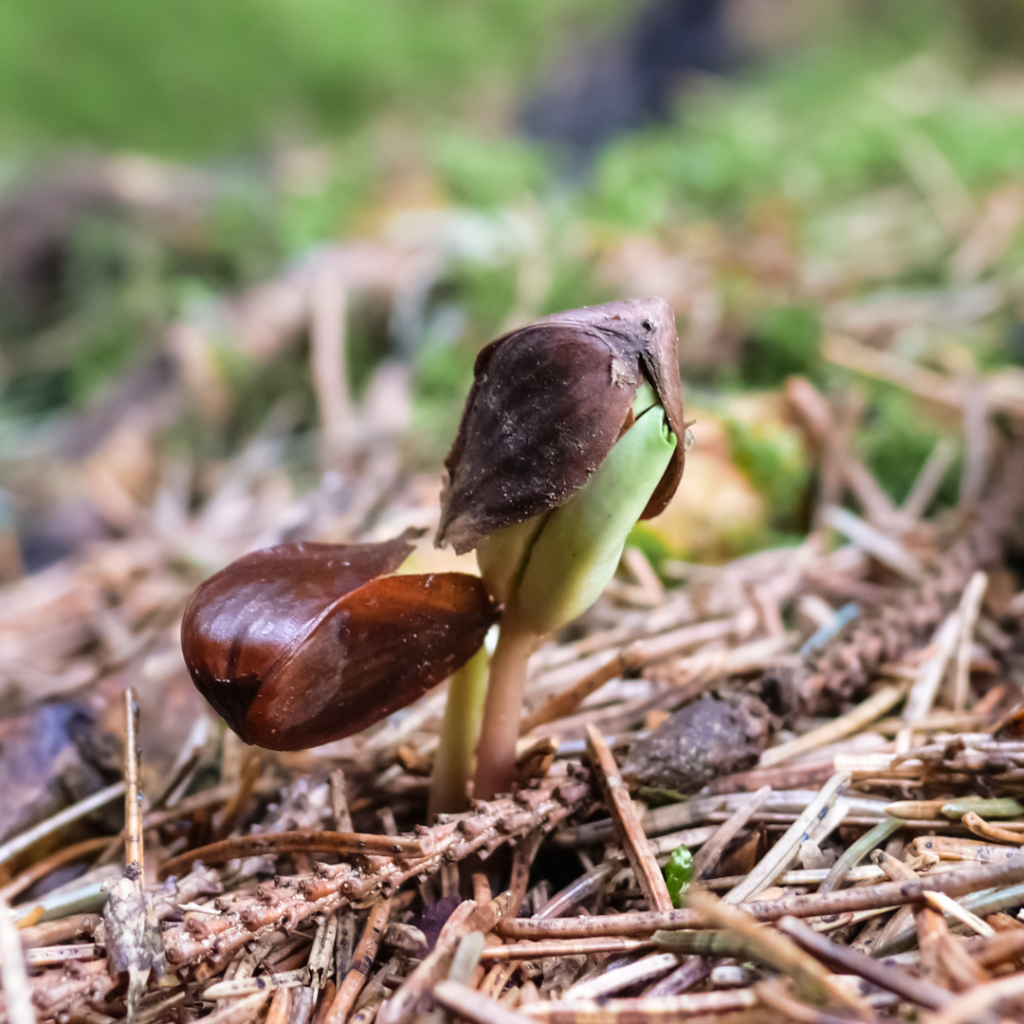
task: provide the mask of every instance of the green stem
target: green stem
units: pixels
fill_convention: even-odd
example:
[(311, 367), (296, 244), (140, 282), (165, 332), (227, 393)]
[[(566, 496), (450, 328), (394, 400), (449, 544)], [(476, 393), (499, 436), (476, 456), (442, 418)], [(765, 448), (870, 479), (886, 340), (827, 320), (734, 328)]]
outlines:
[(467, 806), (467, 786), (470, 776), (473, 753), (480, 727), (487, 685), (488, 656), (485, 647), (481, 647), (451, 678), (446, 707), (432, 776), (427, 819), (432, 821), (437, 814), (462, 812)]
[(884, 842), (903, 825), (903, 820), (888, 815), (883, 820), (849, 846), (834, 864), (819, 888), (819, 892), (829, 892), (840, 888), (850, 870), (857, 866), (871, 851)]
[(505, 608), (499, 629), (499, 637), (492, 659), (479, 744), (474, 789), (475, 799), (490, 800), (497, 794), (511, 792), (515, 769), (515, 752), (519, 731), (528, 660), (539, 639), (538, 635), (525, 625), (513, 606)]

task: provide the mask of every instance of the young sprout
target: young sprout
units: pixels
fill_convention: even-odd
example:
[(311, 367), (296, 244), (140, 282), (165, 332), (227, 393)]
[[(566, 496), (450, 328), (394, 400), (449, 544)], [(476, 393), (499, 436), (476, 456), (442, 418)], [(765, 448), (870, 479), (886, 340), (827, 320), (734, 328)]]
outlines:
[(663, 510), (679, 485), (684, 464), (683, 417), (673, 311), (663, 299), (647, 298), (560, 313), (499, 338), (481, 351), (457, 436), (445, 464), (449, 474), (442, 495), (442, 517), (435, 544), (451, 543), (459, 554), (475, 548), (482, 575), (493, 597), (503, 604), (499, 638), (492, 660), (478, 753), (474, 795), (485, 800), (511, 787), (528, 657), (543, 636), (577, 617), (597, 599), (615, 571), (627, 534), (638, 518), (651, 518)]
[(463, 665), (480, 647), (486, 632), (498, 614), (480, 579), (464, 573), (392, 575), (414, 548), (404, 536), (384, 543), (348, 545), (287, 543), (248, 554), (206, 580), (193, 595), (185, 611), (181, 633), (184, 658), (198, 690), (244, 741), (278, 751), (310, 748), (358, 732), (411, 703)]
[(467, 786), (471, 777), (474, 753), (481, 723), (488, 676), (488, 655), (482, 645), (477, 652), (452, 675), (449, 685), (446, 706), (433, 767), (428, 805), (428, 821), (432, 821), (439, 813), (451, 814), (463, 811), (467, 803)]

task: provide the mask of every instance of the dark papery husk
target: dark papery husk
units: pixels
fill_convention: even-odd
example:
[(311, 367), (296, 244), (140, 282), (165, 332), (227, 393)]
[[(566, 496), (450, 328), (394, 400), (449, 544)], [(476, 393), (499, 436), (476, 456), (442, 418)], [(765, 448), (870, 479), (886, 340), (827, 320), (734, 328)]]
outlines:
[(190, 600), (182, 624), (182, 648), (187, 666), (199, 691), (244, 741), (277, 750), (305, 749), (358, 732), (414, 701), (457, 669), (480, 647), (487, 629), (496, 619), (496, 610), (479, 578), (460, 573), (391, 576), (413, 549), (405, 538), (375, 544), (337, 545), (306, 542), (281, 545), (250, 553), (203, 582)]
[[(476, 359), (474, 380), (455, 442), (445, 462), (448, 474), (441, 498), (442, 516), (435, 544), (451, 543), (459, 554), (471, 549), (495, 529), (524, 521), (563, 504), (589, 480), (631, 420), (632, 405), (641, 382), (649, 380), (663, 406), (671, 429), (681, 440), (684, 429), (674, 312), (660, 297), (621, 301), (560, 313), (501, 337), (484, 348)], [(678, 486), (684, 466), (684, 447), (680, 443), (641, 518), (652, 518), (665, 508)]]

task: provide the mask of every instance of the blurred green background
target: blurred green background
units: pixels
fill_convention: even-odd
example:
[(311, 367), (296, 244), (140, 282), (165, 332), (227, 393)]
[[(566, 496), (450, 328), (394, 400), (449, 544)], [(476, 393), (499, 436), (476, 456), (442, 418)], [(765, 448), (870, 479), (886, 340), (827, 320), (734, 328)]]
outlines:
[[(380, 364), (395, 359), (411, 365), (412, 464), (436, 468), (450, 440), (478, 348), (506, 328), (554, 310), (641, 292), (663, 293), (677, 307), (688, 400), (703, 419), (708, 478), (738, 513), (719, 529), (688, 524), (645, 539), (652, 551), (722, 558), (806, 530), (812, 475), (806, 437), (776, 400), (787, 377), (803, 374), (828, 395), (857, 383), (862, 407), (854, 446), (892, 499), (901, 501), (938, 438), (959, 435), (959, 423), (884, 383), (856, 377), (822, 356), (822, 335), (836, 330), (946, 374), (995, 372), (1024, 363), (1024, 334), (1017, 297), (1024, 254), (1018, 193), (1024, 182), (1024, 3), (739, 2), (717, 4), (727, 54), (717, 71), (679, 72), (655, 116), (576, 153), (521, 131), (523, 109), (559, 103), (559, 84), (573, 68), (611, 68), (634, 31), (638, 7), (616, 0), (225, 0), (144, 6), (121, 0), (9, 0), (0, 13), (0, 483), (16, 492), (25, 460), (49, 449), (57, 427), (118, 402), (119, 386), (167, 350), (169, 324), (208, 319), (223, 301), (285, 273), (320, 245), (413, 232), (408, 215), (429, 212), (432, 243), (444, 257), (404, 330), (373, 295), (354, 294), (348, 310), (347, 369), (357, 401)], [(307, 349), (300, 341), (261, 361), (226, 344), (216, 350), (217, 372), (232, 398), (223, 414), (161, 425), (159, 445), (191, 460), (225, 460), (241, 449), (285, 403), (288, 436), (303, 439), (318, 423)], [(939, 500), (957, 499), (953, 472)], [(14, 501), (24, 519), (35, 499)]]

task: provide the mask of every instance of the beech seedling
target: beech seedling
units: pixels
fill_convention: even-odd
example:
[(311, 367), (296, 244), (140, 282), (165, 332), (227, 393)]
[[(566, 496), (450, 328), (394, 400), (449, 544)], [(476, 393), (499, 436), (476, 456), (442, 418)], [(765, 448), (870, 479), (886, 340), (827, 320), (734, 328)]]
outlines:
[(414, 575), (392, 575), (414, 548), (405, 536), (382, 543), (339, 545), (306, 542), (279, 545), (247, 554), (200, 584), (185, 610), (181, 635), (184, 658), (198, 690), (244, 741), (278, 751), (312, 747), (356, 733), (412, 702), (460, 668), (481, 646), (485, 634), (498, 613), (479, 577), (455, 572)]
[[(305, 749), (358, 732), (405, 706), (453, 674), (431, 797), (433, 810), (458, 810), (464, 802), (473, 740), (482, 713), (474, 794), (484, 800), (511, 787), (528, 657), (541, 638), (586, 610), (609, 583), (633, 523), (664, 510), (684, 472), (684, 427), (673, 312), (662, 299), (639, 299), (561, 313), (504, 336), (481, 350), (457, 437), (448, 458), (437, 544), (451, 543), (459, 553), (476, 548), (482, 578), (459, 573), (393, 575), (413, 548), (406, 536), (374, 545), (285, 544), (248, 554), (202, 583), (188, 604), (182, 626), (182, 653), (198, 689), (244, 741), (279, 750)], [(483, 640), (501, 605), (501, 626), (483, 701)]]
[(479, 743), (474, 795), (485, 800), (511, 787), (528, 657), (543, 635), (574, 619), (595, 601), (613, 575), (630, 529), (639, 518), (652, 518), (665, 508), (681, 480), (684, 462), (684, 425), (674, 315), (664, 299), (649, 298), (616, 302), (556, 314), (495, 340), (480, 352), (457, 437), (445, 463), (447, 473), (437, 545), (451, 544), (459, 554), (475, 548), (484, 583), (503, 607), (499, 638), (492, 660)]

